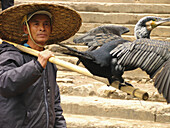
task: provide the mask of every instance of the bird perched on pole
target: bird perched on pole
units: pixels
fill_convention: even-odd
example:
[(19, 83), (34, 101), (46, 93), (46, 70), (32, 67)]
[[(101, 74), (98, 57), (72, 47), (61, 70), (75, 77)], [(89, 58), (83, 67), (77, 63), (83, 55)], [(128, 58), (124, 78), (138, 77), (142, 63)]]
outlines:
[[(169, 47), (170, 42), (159, 41), (147, 39), (138, 39), (132, 42), (127, 40), (125, 40), (119, 36), (119, 38), (117, 38), (108, 42), (103, 44), (100, 48), (90, 51), (88, 50), (83, 52), (64, 46), (64, 47), (68, 49), (62, 53), (78, 57), (79, 59), (83, 64), (92, 74), (103, 77), (108, 78), (109, 82), (111, 83), (114, 81), (118, 81), (122, 83), (125, 81), (122, 77), (124, 71), (132, 70), (137, 68), (141, 68), (149, 74), (152, 79), (158, 71), (161, 71), (157, 69), (162, 67), (162, 65), (168, 65), (169, 55), (169, 51), (170, 45)], [(152, 29), (149, 31), (145, 31), (149, 29), (137, 29), (137, 31), (141, 30), (140, 37), (145, 38), (148, 32), (150, 35), (150, 33)], [(170, 20), (170, 19), (166, 19), (158, 18), (154, 18), (154, 24), (156, 20), (160, 23), (161, 19), (162, 19), (162, 22), (169, 22)], [(162, 90), (164, 89), (159, 89), (159, 93), (160, 92), (166, 95), (165, 96), (164, 96), (169, 104), (170, 100), (170, 99), (167, 99), (167, 95), (169, 95), (170, 91), (166, 94)], [(143, 64), (144, 65), (138, 65), (139, 62)], [(165, 67), (163, 71), (168, 67), (166, 66)], [(157, 85), (161, 88), (163, 86)], [(145, 63), (141, 62), (145, 60)], [(156, 65), (156, 62), (160, 64)], [(142, 33), (143, 35), (142, 37), (141, 35)], [(161, 56), (160, 58), (158, 57)], [(124, 62), (129, 62), (127, 63)], [(159, 76), (161, 75), (156, 75)]]

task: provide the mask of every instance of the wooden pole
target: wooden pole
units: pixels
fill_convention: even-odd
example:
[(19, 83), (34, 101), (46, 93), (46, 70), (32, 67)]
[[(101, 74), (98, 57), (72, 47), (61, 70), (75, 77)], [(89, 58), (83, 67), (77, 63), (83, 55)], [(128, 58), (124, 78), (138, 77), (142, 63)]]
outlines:
[[(68, 69), (75, 72), (82, 74), (99, 81), (116, 88), (119, 89), (119, 86), (120, 82), (118, 81), (116, 81), (111, 84), (110, 85), (108, 79), (101, 77), (96, 76), (90, 73), (87, 69), (73, 64), (59, 59), (55, 56), (49, 58), (49, 62), (53, 63), (60, 66)], [(120, 91), (121, 89), (122, 91), (139, 98), (145, 100), (147, 100), (149, 96), (147, 92), (143, 91), (140, 90), (130, 86), (125, 86), (127, 85), (120, 87)], [(36, 56), (38, 56), (39, 51), (23, 46), (15, 43), (4, 40), (6, 42), (13, 45), (20, 50), (29, 54)], [(3, 40), (0, 39), (0, 44), (2, 44)]]

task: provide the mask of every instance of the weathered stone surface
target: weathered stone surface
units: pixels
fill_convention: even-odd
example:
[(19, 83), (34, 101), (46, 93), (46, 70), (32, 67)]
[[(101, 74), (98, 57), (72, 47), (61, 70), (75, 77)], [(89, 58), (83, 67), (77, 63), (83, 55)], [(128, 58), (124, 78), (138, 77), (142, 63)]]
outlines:
[(169, 7), (170, 9), (170, 5), (168, 4), (151, 4), (131, 3), (109, 3), (91, 2), (69, 2), (59, 1), (58, 3), (66, 5), (71, 7), (78, 11), (91, 12), (97, 12), (114, 13), (147, 13), (152, 14), (150, 13), (165, 14), (169, 14), (170, 12)]
[[(116, 24), (136, 24), (140, 18), (141, 19), (143, 17), (148, 16), (148, 14), (143, 14), (127, 13), (110, 13), (94, 12), (79, 12), (82, 18), (84, 23), (99, 23)], [(161, 14), (161, 17), (164, 17), (165, 18), (169, 17), (169, 14)], [(158, 14), (149, 14), (149, 16), (157, 16), (159, 17), (160, 15)]]
[(111, 117), (120, 118), (140, 120), (162, 122), (169, 122), (170, 124), (169, 116), (165, 116), (168, 114), (169, 115), (170, 106), (165, 103), (152, 102), (148, 101), (128, 100), (110, 99), (95, 97), (82, 97), (70, 96), (62, 95), (61, 100), (62, 98), (62, 106), (64, 110), (65, 113), (74, 114), (84, 115), (95, 116)]
[(61, 85), (60, 83), (60, 90), (61, 94), (71, 95), (78, 96), (91, 96), (96, 95), (96, 90), (92, 84), (82, 85), (78, 86), (77, 84), (77, 86), (71, 85), (67, 83), (65, 85)]
[(148, 121), (134, 120), (118, 118), (109, 117), (93, 116), (82, 115), (64, 114), (66, 120), (69, 127), (67, 128), (168, 128), (170, 127), (170, 123), (160, 123), (152, 121)]

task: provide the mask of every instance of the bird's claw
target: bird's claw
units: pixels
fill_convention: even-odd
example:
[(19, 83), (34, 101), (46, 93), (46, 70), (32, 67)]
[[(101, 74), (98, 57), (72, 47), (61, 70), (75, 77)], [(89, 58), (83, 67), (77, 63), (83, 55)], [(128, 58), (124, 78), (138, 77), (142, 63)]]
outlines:
[(124, 83), (120, 83), (118, 87), (119, 89), (120, 90), (122, 86), (129, 86), (133, 87), (133, 85), (129, 83), (125, 82)]

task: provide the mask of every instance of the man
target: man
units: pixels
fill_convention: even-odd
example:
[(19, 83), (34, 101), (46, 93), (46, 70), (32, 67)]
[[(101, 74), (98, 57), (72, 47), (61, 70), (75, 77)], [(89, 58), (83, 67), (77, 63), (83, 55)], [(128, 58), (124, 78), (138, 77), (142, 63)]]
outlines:
[[(26, 4), (15, 6), (12, 8), (6, 9), (6, 11), (0, 14), (0, 37), (5, 40), (14, 41), (23, 45), (30, 48), (40, 51), (38, 57), (33, 56), (22, 52), (13, 46), (4, 42), (0, 46), (0, 127), (3, 128), (65, 128), (66, 124), (65, 120), (62, 114), (62, 109), (60, 105), (60, 95), (58, 86), (56, 83), (56, 73), (57, 69), (55, 65), (47, 61), (53, 54), (48, 51), (43, 51), (46, 44), (50, 44), (62, 41), (74, 35), (78, 30), (81, 24), (81, 19), (79, 15), (73, 10), (60, 5), (52, 4), (35, 4)], [(21, 31), (21, 26), (23, 27), (23, 31)], [(28, 35), (27, 38), (23, 34)], [(13, 25), (15, 22), (16, 26)], [(13, 18), (13, 22), (11, 21)]]
[(1, 0), (1, 4), (2, 10), (4, 10), (8, 8), (9, 7), (14, 5), (14, 0)]

